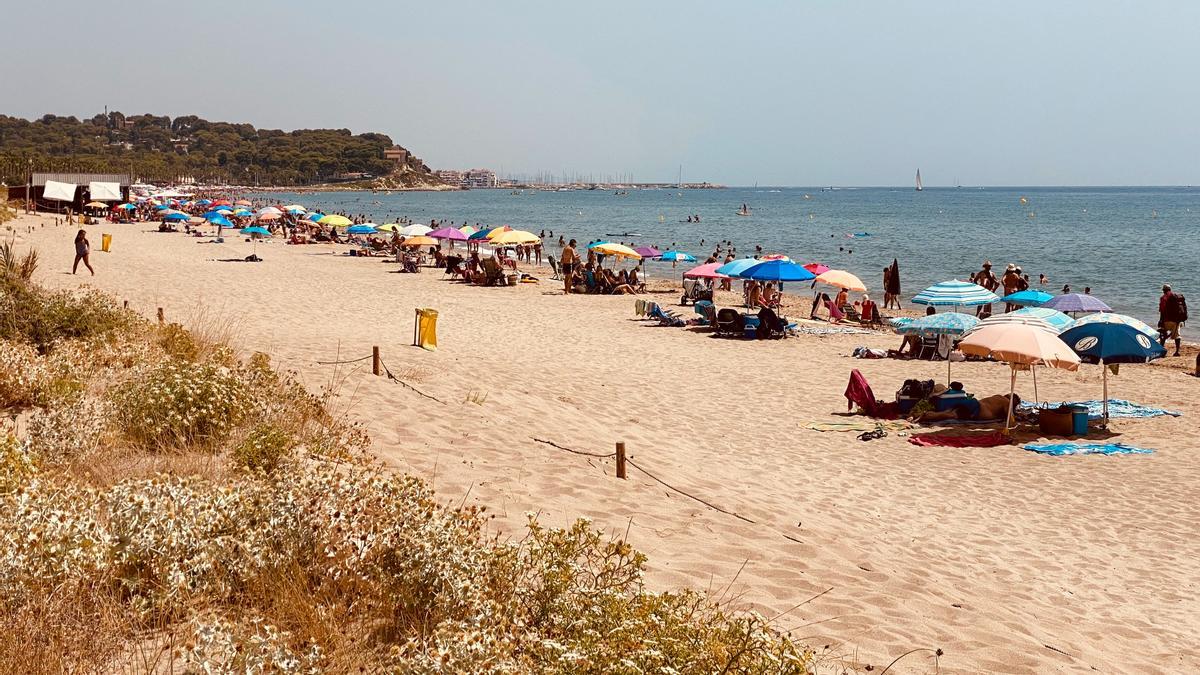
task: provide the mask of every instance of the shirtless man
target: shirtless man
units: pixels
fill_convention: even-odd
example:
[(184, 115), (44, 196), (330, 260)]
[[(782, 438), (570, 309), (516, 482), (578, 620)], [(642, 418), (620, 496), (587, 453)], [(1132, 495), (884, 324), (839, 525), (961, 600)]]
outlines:
[(979, 405), (974, 414), (969, 413), (969, 408), (965, 406), (941, 412), (930, 411), (923, 414), (916, 420), (920, 422), (933, 422), (952, 419), (965, 419), (981, 421), (1000, 420), (1005, 419), (1011, 409), (1019, 406), (1021, 399), (1014, 392), (1010, 409), (1009, 395), (995, 395), (976, 400)]
[(576, 243), (576, 239), (571, 239), (567, 246), (562, 249), (560, 262), (561, 274), (564, 280), (564, 294), (570, 294), (572, 290), (572, 278), (574, 270), (578, 263), (578, 255), (575, 249)]

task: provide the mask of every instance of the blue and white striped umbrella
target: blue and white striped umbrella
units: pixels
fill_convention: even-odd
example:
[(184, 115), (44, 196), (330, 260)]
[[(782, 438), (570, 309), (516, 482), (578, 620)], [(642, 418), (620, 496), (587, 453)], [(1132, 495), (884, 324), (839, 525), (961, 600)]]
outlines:
[(696, 258), (689, 253), (677, 251), (667, 251), (662, 253), (659, 257), (660, 260), (674, 262), (695, 262)]
[(1092, 324), (1117, 324), (1129, 326), (1155, 340), (1159, 339), (1158, 331), (1138, 319), (1125, 315), (1113, 313), (1098, 313), (1088, 315), (1073, 321), (1064, 331), (1081, 326)]
[(992, 316), (979, 323), (978, 328), (1000, 324), (1018, 324), (1034, 326), (1057, 336), (1071, 325), (1072, 319), (1064, 313), (1042, 307), (1027, 307), (1016, 311)]
[(972, 315), (953, 312), (948, 312), (918, 318), (895, 327), (895, 332), (904, 335), (934, 336), (946, 334), (951, 335), (962, 335), (980, 323), (979, 319)]
[(913, 302), (917, 304), (940, 306), (973, 306), (989, 304), (999, 301), (999, 296), (976, 284), (957, 280), (953, 280), (939, 283), (927, 288), (913, 298)]

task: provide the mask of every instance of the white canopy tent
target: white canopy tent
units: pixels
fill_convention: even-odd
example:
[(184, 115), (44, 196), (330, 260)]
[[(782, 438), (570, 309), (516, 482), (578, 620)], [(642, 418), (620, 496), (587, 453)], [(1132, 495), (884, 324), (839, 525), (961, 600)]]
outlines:
[(44, 187), (43, 198), (52, 200), (74, 202), (77, 184), (47, 180)]
[(98, 182), (94, 181), (89, 184), (90, 199), (97, 201), (118, 201), (122, 200), (120, 184), (115, 182)]

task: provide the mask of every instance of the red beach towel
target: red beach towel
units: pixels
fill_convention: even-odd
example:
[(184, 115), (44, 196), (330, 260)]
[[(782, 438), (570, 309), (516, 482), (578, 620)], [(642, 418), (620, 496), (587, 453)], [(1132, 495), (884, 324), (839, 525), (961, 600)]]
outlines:
[(844, 395), (848, 400), (848, 410), (852, 411), (857, 403), (869, 417), (884, 419), (894, 419), (898, 416), (894, 405), (885, 404), (876, 400), (872, 391), (864, 376), (856, 369), (852, 369), (850, 379)]
[(920, 446), (973, 447), (993, 447), (1010, 443), (1010, 439), (997, 429), (986, 433), (972, 434), (931, 433), (919, 434), (913, 434), (909, 439), (910, 443)]

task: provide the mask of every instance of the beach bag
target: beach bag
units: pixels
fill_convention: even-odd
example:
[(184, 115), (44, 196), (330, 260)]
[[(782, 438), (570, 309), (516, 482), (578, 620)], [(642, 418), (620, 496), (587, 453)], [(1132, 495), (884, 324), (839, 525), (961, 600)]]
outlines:
[(1167, 313), (1171, 320), (1181, 323), (1188, 321), (1188, 313), (1185, 296), (1178, 293), (1172, 293), (1167, 303)]

